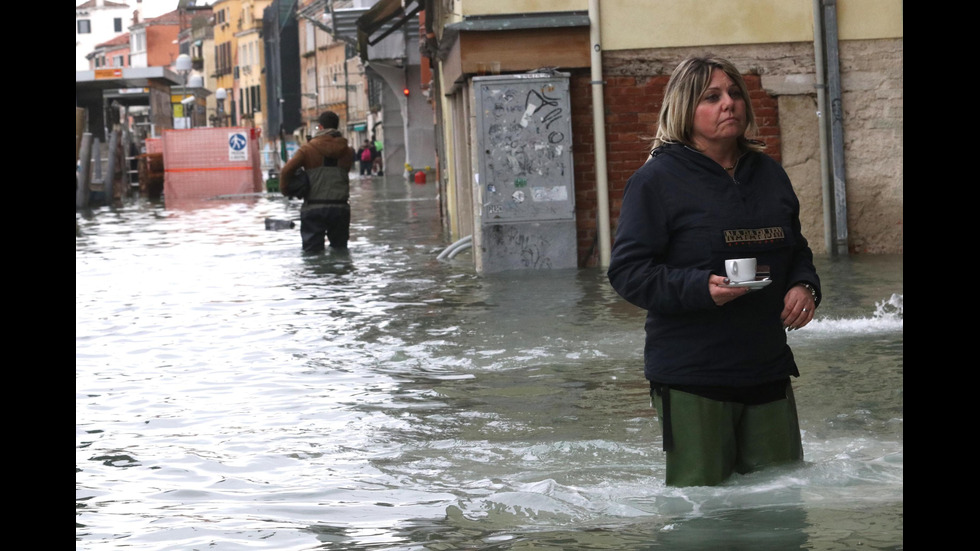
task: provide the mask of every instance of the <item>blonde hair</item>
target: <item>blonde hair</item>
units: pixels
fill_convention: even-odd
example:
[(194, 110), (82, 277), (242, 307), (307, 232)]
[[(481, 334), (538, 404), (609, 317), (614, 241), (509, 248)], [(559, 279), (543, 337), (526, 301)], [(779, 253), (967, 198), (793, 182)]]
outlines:
[(658, 121), (658, 131), (650, 147), (655, 148), (666, 143), (678, 143), (697, 149), (693, 141), (694, 113), (702, 96), (710, 84), (712, 72), (716, 69), (722, 70), (735, 84), (739, 89), (745, 102), (747, 131), (737, 138), (737, 143), (740, 150), (745, 151), (750, 150), (761, 151), (765, 147), (762, 142), (746, 138), (745, 133), (756, 134), (757, 128), (746, 84), (738, 70), (731, 62), (721, 58), (706, 56), (704, 57), (690, 57), (682, 61), (673, 71), (666, 87)]

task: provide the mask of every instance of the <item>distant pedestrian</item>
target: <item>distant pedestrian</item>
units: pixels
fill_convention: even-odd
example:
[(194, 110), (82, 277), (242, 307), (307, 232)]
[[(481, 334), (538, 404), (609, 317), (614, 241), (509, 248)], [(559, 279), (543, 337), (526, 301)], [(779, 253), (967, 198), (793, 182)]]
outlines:
[(329, 240), (330, 248), (346, 250), (349, 238), (350, 213), (349, 196), (349, 174), (354, 161), (354, 152), (339, 130), (339, 116), (331, 111), (325, 111), (318, 117), (319, 129), (309, 142), (301, 146), (285, 165), (280, 176), (284, 195), (290, 195), (290, 184), (297, 170), (303, 168), (309, 177), (310, 187), (300, 211), (302, 245), (304, 252), (319, 252), (325, 250), (325, 238)]
[(370, 176), (373, 159), (372, 147), (369, 141), (365, 140), (363, 144), (357, 153), (360, 165), (360, 175), (362, 176), (366, 175)]
[(382, 141), (377, 139), (373, 134), (372, 137), (372, 143), (374, 147), (374, 156), (372, 166), (372, 170), (376, 175), (381, 176), (383, 175), (383, 145)]

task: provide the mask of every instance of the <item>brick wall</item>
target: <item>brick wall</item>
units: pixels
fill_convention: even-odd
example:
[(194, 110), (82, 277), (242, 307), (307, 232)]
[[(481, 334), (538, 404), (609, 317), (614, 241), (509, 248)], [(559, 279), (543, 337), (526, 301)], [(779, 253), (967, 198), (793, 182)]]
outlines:
[[(608, 183), (611, 231), (614, 237), (626, 181), (646, 161), (655, 132), (664, 89), (669, 79), (668, 75), (640, 76), (608, 75), (605, 79), (604, 92)], [(593, 128), (591, 75), (588, 70), (571, 73), (570, 85), (572, 120), (578, 259), (579, 267), (598, 267), (599, 255), (594, 136)], [(748, 87), (759, 130), (758, 137), (766, 143), (766, 152), (779, 163), (781, 149), (777, 100), (762, 89), (758, 75), (742, 75)]]

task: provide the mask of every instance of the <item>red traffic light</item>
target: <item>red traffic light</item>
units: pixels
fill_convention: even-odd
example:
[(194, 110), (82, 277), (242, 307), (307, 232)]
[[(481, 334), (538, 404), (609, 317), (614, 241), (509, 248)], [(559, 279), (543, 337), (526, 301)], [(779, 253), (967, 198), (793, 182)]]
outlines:
[(408, 89), (407, 87), (403, 89), (403, 93), (406, 97), (409, 96), (410, 92), (409, 87)]

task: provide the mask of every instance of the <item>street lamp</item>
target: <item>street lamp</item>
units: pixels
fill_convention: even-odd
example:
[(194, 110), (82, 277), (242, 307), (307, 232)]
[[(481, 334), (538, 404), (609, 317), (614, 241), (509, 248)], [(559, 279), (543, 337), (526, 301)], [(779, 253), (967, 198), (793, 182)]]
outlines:
[(180, 54), (176, 59), (175, 64), (175, 68), (177, 72), (183, 75), (183, 82), (181, 98), (182, 112), (183, 117), (186, 121), (186, 124), (182, 126), (186, 128), (190, 127), (189, 120), (184, 111), (186, 105), (183, 100), (184, 100), (187, 93), (188, 76), (192, 68), (192, 61), (190, 56), (186, 54)]
[(181, 54), (176, 58), (175, 65), (176, 71), (184, 76), (184, 85), (186, 88), (188, 75), (192, 68), (192, 62), (191, 57), (187, 54)]

